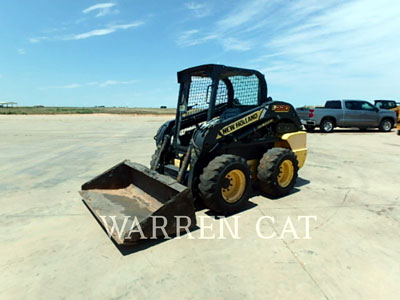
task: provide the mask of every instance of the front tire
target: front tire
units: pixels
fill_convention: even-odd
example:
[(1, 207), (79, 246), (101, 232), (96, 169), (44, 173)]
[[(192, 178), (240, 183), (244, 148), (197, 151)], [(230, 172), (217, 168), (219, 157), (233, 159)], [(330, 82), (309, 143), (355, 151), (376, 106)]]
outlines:
[(201, 199), (207, 207), (216, 212), (228, 215), (241, 211), (246, 205), (250, 196), (251, 183), (250, 182), (250, 171), (248, 166), (246, 160), (239, 156), (224, 154), (213, 159), (207, 166), (200, 177), (199, 190)]
[(393, 124), (391, 120), (389, 119), (383, 119), (380, 124), (379, 126), (379, 130), (382, 132), (390, 132), (392, 130)]
[(296, 182), (298, 175), (298, 162), (296, 156), (290, 149), (282, 148), (272, 148), (264, 154), (259, 163), (257, 175), (260, 183), (260, 189), (266, 193), (275, 196), (284, 196), (290, 193)]

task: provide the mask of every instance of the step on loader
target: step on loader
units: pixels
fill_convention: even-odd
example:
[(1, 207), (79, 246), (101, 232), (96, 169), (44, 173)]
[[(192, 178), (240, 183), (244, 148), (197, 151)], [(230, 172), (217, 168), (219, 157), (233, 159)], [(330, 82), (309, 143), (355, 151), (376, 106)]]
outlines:
[[(130, 244), (144, 238), (153, 238), (177, 234), (196, 226), (194, 200), (201, 201), (210, 209), (221, 215), (231, 215), (244, 209), (254, 189), (275, 197), (281, 197), (290, 193), (297, 179), (298, 171), (304, 164), (307, 155), (306, 136), (294, 107), (289, 103), (273, 100), (267, 96), (267, 86), (264, 76), (258, 71), (212, 64), (190, 68), (178, 72), (178, 81), (180, 85), (176, 115), (175, 119), (168, 121), (160, 127), (155, 136), (156, 148), (150, 163), (150, 168), (128, 161), (124, 161), (86, 183), (82, 185), (81, 194), (85, 203), (117, 244)], [(112, 230), (118, 224), (120, 231)]]

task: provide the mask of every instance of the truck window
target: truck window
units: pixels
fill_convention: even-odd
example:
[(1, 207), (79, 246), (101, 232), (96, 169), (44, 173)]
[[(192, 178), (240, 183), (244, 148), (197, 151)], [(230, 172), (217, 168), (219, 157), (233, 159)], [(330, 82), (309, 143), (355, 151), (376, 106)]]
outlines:
[(376, 100), (375, 102), (377, 107), (381, 109), (391, 109), (397, 107), (397, 106), (395, 101), (381, 100)]
[(336, 109), (340, 109), (342, 108), (341, 101), (335, 100), (336, 101), (329, 100), (331, 101), (326, 101), (325, 108)]
[(368, 110), (370, 111), (373, 110), (371, 111), (375, 110), (375, 107), (371, 104), (367, 102), (361, 102), (361, 109), (364, 110)]
[(346, 108), (350, 110), (362, 110), (362, 107), (361, 109), (362, 102), (358, 101), (346, 101), (345, 104)]
[(385, 109), (391, 109), (396, 107), (396, 103), (391, 101), (387, 101), (389, 102), (383, 102), (382, 104), (382, 108)]

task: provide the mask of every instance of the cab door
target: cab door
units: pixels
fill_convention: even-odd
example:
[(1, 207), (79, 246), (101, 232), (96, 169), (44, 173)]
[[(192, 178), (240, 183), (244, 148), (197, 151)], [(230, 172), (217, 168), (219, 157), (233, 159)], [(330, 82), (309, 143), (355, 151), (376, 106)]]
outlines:
[(344, 114), (343, 119), (344, 117), (343, 124), (347, 127), (356, 127), (358, 126), (363, 127), (361, 115), (362, 113), (360, 101), (350, 101), (346, 100), (345, 103), (344, 108), (345, 106)]
[(362, 120), (361, 120), (363, 125), (366, 126), (372, 126), (374, 127), (379, 125), (378, 122), (379, 120), (378, 115), (378, 111), (379, 111), (376, 107), (369, 103), (370, 102), (364, 101), (366, 102), (362, 102), (361, 105), (362, 115), (361, 113)]
[(345, 122), (346, 126), (351, 127), (374, 127), (378, 125), (378, 109), (371, 104), (366, 101), (345, 101), (346, 112), (345, 113)]

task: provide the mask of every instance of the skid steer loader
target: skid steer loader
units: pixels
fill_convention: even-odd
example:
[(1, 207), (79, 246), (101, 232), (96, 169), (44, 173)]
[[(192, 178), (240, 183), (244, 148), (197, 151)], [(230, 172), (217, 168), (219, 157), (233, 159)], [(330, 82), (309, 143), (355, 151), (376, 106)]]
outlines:
[(152, 157), (149, 169), (139, 164), (128, 161), (124, 161), (86, 183), (82, 187), (81, 194), (85, 203), (108, 232), (117, 223), (126, 225), (119, 233), (112, 233), (112, 238), (119, 244), (131, 244), (142, 238), (153, 238), (167, 234), (174, 234), (186, 228), (191, 228), (196, 225), (194, 199), (202, 201), (206, 206), (217, 213), (228, 215), (238, 212), (246, 206), (252, 190), (258, 189), (267, 194), (279, 197), (287, 195), (292, 189), (297, 179), (298, 169), (304, 165), (307, 153), (306, 136), (296, 112), (291, 104), (273, 100), (267, 96), (267, 86), (264, 76), (258, 71), (212, 64), (189, 68), (177, 73), (180, 86), (176, 117), (161, 126), (155, 136), (156, 150)]

